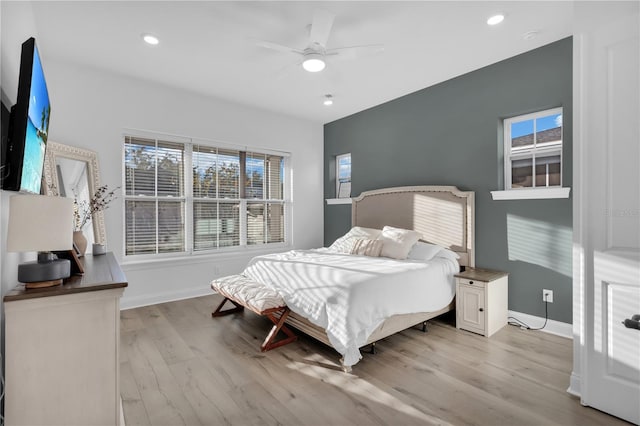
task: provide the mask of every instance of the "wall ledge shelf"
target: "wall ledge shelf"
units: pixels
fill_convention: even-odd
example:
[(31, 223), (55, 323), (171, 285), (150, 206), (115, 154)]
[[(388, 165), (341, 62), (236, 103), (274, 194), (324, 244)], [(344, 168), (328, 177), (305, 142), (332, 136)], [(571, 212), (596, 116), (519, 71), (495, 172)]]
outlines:
[(540, 188), (518, 189), (507, 190), (491, 191), (492, 199), (495, 200), (512, 200), (535, 199), (552, 199), (569, 198), (570, 190), (572, 188), (566, 187), (556, 188)]
[(334, 198), (330, 199), (326, 199), (327, 206), (328, 205), (349, 204), (352, 204), (352, 199), (350, 198)]

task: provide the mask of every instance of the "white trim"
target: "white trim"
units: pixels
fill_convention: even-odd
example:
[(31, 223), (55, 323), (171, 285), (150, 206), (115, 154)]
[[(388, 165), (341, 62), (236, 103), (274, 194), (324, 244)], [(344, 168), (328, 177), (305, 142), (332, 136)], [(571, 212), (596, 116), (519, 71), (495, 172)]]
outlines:
[(581, 397), (580, 378), (581, 377), (574, 372), (572, 372), (570, 378), (570, 385), (568, 389), (567, 388), (567, 393), (579, 398)]
[[(572, 324), (557, 321), (549, 319), (545, 327), (540, 331), (566, 338), (573, 339), (573, 328)], [(521, 321), (533, 328), (541, 327), (544, 323), (545, 319), (542, 317), (535, 316), (519, 312), (509, 310), (508, 315)]]
[[(519, 158), (531, 158), (532, 162), (532, 170), (533, 188), (536, 188), (536, 177), (535, 173), (536, 159), (539, 153), (546, 155), (560, 155), (560, 182), (562, 183), (563, 170), (562, 163), (563, 157), (562, 153), (564, 134), (564, 126), (560, 125), (561, 131), (561, 139), (551, 146), (546, 142), (540, 148), (536, 141), (537, 130), (536, 125), (536, 119), (558, 114), (563, 116), (563, 107), (557, 107), (555, 108), (538, 111), (531, 113), (507, 118), (503, 120), (503, 127), (504, 137), (503, 142), (504, 156), (503, 160), (504, 172), (504, 186), (505, 190), (512, 190), (512, 160)], [(512, 123), (526, 121), (533, 120), (533, 127), (534, 143), (531, 147), (523, 148), (516, 148), (515, 151), (520, 153), (514, 155), (514, 148), (511, 147), (512, 142), (511, 127)]]
[(572, 188), (566, 187), (548, 187), (546, 188), (537, 188), (515, 189), (491, 191), (492, 199), (495, 200), (511, 200), (534, 199), (552, 199), (569, 198), (570, 190)]
[(124, 272), (137, 270), (156, 269), (160, 263), (164, 266), (190, 265), (192, 264), (211, 263), (213, 260), (218, 261), (239, 258), (253, 257), (258, 255), (276, 253), (287, 251), (294, 247), (288, 243), (271, 243), (258, 245), (225, 247), (218, 249), (189, 253), (185, 252), (179, 253), (169, 253), (153, 255), (131, 255), (123, 258), (120, 263)]
[[(351, 162), (351, 153), (345, 153), (343, 154), (336, 155), (335, 160), (335, 175), (336, 193), (335, 191), (336, 198), (339, 197), (340, 193), (340, 178), (339, 180), (340, 172), (340, 161), (343, 159), (348, 157)], [(351, 179), (351, 171), (350, 169), (350, 174), (349, 179)]]
[(125, 296), (120, 301), (120, 311), (146, 306), (198, 297), (214, 294), (209, 285), (204, 285), (202, 286), (192, 288), (153, 294), (154, 295), (144, 295), (130, 298)]
[(326, 203), (329, 205), (346, 204), (352, 204), (352, 198), (333, 198), (331, 199), (326, 199)]

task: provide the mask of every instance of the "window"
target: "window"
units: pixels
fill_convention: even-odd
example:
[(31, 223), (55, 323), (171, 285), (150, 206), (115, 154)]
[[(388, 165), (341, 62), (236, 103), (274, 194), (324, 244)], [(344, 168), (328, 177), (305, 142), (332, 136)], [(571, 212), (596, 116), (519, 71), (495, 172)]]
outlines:
[(125, 140), (124, 168), (125, 178), (125, 255), (138, 255), (203, 252), (231, 247), (252, 246), (285, 242), (285, 226), (287, 213), (285, 191), (285, 155), (255, 152), (183, 142), (127, 136)]
[(336, 198), (349, 198), (351, 195), (351, 153), (336, 156)]
[(562, 146), (563, 142), (562, 115), (562, 108), (557, 108), (511, 118), (504, 120), (505, 170), (505, 189), (541, 188), (562, 187)]

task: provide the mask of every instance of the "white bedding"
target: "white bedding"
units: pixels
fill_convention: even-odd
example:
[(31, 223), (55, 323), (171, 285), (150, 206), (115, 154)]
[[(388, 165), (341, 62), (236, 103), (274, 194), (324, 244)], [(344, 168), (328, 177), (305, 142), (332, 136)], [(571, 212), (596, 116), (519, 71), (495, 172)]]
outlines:
[(382, 257), (357, 256), (332, 252), (327, 249), (293, 250), (288, 252), (255, 257), (246, 268), (243, 274), (270, 287), (280, 293), (291, 310), (306, 318), (312, 323), (325, 329), (330, 342), (343, 357), (344, 366), (352, 366), (362, 358), (358, 348), (364, 345), (372, 332), (387, 318), (393, 315), (437, 311), (451, 303), (455, 294), (454, 274), (459, 270), (459, 265), (451, 259), (436, 257), (429, 261), (398, 260)]

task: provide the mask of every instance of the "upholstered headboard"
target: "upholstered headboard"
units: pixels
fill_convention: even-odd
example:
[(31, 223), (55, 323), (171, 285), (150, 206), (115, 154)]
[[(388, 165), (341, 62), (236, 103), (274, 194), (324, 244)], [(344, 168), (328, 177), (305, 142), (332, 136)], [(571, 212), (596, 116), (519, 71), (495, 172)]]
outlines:
[(475, 238), (475, 210), (474, 191), (461, 191), (455, 186), (409, 186), (366, 191), (352, 201), (352, 225), (381, 229), (385, 225), (418, 231), (423, 235), (423, 240), (446, 247), (459, 254), (459, 263), (463, 266), (475, 266), (474, 242)]

